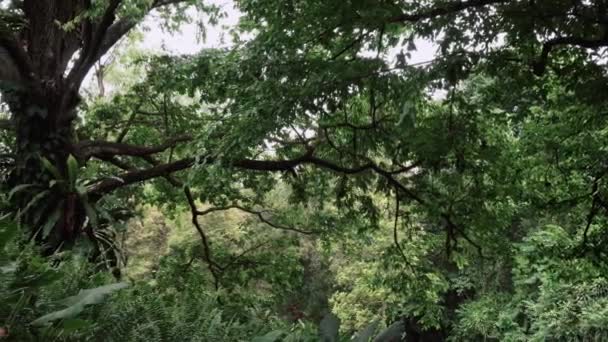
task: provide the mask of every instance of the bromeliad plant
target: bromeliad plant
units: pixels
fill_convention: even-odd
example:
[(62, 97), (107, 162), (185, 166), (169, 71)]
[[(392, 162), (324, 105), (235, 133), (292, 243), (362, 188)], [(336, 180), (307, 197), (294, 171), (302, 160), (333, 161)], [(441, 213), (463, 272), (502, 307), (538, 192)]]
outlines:
[(83, 227), (84, 231), (93, 242), (98, 241), (96, 231), (98, 224), (98, 213), (93, 202), (89, 200), (86, 184), (86, 179), (81, 176), (79, 163), (74, 156), (70, 155), (67, 160), (67, 170), (63, 173), (47, 159), (43, 157), (40, 158), (45, 173), (50, 179), (45, 186), (38, 184), (24, 184), (14, 187), (9, 194), (9, 201), (17, 195), (29, 199), (16, 215), (18, 220), (26, 215), (34, 219), (29, 223), (34, 225), (33, 234), (29, 238), (39, 241), (47, 241), (49, 249), (46, 254), (51, 254), (56, 248), (58, 242), (73, 243), (82, 231), (74, 231), (73, 227)]

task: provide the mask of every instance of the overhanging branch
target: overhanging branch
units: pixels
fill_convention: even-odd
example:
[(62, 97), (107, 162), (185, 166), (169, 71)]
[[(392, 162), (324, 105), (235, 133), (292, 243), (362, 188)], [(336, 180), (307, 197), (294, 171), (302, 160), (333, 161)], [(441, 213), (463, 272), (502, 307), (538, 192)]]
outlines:
[(144, 156), (162, 152), (172, 147), (174, 147), (179, 143), (191, 140), (190, 136), (185, 135), (170, 139), (164, 143), (160, 145), (152, 147), (134, 145), (117, 142), (85, 140), (75, 145), (75, 150), (79, 157), (85, 160), (89, 159), (91, 157), (104, 157), (121, 155), (132, 156)]
[(116, 177), (104, 179), (93, 186), (89, 189), (89, 193), (99, 195), (103, 195), (122, 187), (141, 182), (151, 179), (168, 175), (189, 168), (194, 164), (195, 160), (194, 158), (187, 158), (174, 162), (155, 166), (148, 169), (126, 172)]
[(557, 47), (566, 45), (575, 46), (583, 48), (595, 49), (608, 46), (608, 36), (603, 37), (600, 39), (587, 39), (579, 37), (570, 36), (568, 37), (557, 37), (546, 41), (543, 45), (541, 53), (537, 61), (533, 65), (533, 72), (538, 76), (543, 74), (549, 61), (549, 55)]
[[(246, 159), (234, 161), (229, 166), (243, 169), (256, 171), (279, 172), (293, 171), (295, 167), (302, 165), (313, 165), (342, 174), (356, 174), (366, 172), (373, 172), (385, 179), (389, 184), (415, 202), (428, 208), (429, 202), (414, 192), (396, 179), (394, 174), (372, 163), (357, 167), (350, 168), (335, 164), (329, 161), (315, 157), (312, 149), (305, 154), (297, 158), (289, 160), (256, 160)], [(196, 162), (196, 158), (187, 158), (173, 162), (159, 165), (148, 169), (126, 172), (116, 177), (105, 179), (90, 188), (89, 193), (98, 197), (122, 187), (159, 177), (166, 177), (173, 173), (187, 169), (193, 166)], [(457, 225), (450, 214), (444, 212), (439, 215), (445, 221), (451, 231), (456, 231), (468, 242), (477, 249), (479, 254), (483, 257), (481, 246), (476, 243), (467, 235), (463, 228)], [(218, 160), (210, 155), (200, 160), (205, 160), (207, 164), (214, 163)], [(263, 221), (267, 221), (259, 212), (244, 210), (256, 215)], [(197, 215), (202, 213), (197, 210)]]
[[(367, 172), (375, 172), (384, 177), (393, 185), (397, 187), (420, 204), (426, 204), (423, 200), (414, 194), (402, 184), (396, 180), (391, 172), (383, 169), (372, 163), (367, 164), (355, 167), (345, 167), (323, 159), (314, 156), (312, 150), (297, 158), (286, 160), (263, 160), (243, 159), (230, 162), (229, 166), (254, 171), (281, 172), (293, 171), (297, 166), (304, 165), (314, 165), (337, 173), (346, 174), (357, 174)], [(195, 164), (195, 158), (186, 158), (174, 162), (158, 165), (148, 169), (124, 173), (116, 177), (103, 180), (91, 188), (90, 192), (103, 195), (121, 187), (163, 176), (189, 168)], [(218, 160), (211, 156), (201, 156), (199, 160), (205, 160), (206, 163), (214, 163)]]

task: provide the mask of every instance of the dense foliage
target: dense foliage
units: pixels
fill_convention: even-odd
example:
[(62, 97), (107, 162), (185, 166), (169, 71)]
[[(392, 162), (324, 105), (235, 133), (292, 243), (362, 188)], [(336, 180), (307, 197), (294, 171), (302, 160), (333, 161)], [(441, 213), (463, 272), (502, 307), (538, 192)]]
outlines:
[[(0, 88), (3, 102), (0, 126), (0, 172), (2, 179), (0, 243), (0, 338), (18, 341), (349, 341), (480, 341), (600, 341), (608, 339), (608, 160), (607, 70), (608, 4), (605, 0), (332, 1), (234, 0), (241, 19), (229, 32), (232, 43), (228, 48), (205, 49), (193, 55), (179, 56), (137, 49), (142, 27), (137, 25), (154, 12), (171, 33), (198, 17), (200, 26), (212, 25), (226, 15), (221, 8), (202, 0), (0, 0)], [(420, 42), (437, 47), (433, 60), (411, 63)], [(88, 74), (96, 84), (84, 84)]]

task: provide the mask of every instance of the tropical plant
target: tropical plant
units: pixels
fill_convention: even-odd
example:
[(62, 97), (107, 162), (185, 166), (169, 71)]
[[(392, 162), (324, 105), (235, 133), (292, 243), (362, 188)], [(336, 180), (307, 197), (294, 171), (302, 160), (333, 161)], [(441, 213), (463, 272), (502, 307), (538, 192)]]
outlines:
[[(11, 280), (1, 286), (11, 297), (9, 321), (28, 324), (46, 314), (48, 334), (75, 312), (96, 324), (78, 332), (80, 338), (96, 339), (98, 328), (111, 328), (131, 312), (143, 311), (145, 320), (120, 329), (111, 338), (171, 340), (184, 335), (199, 339), (317, 339), (315, 326), (338, 326), (321, 320), (320, 312), (330, 309), (343, 320), (342, 333), (350, 335), (367, 321), (400, 322), (410, 339), (581, 340), (605, 338), (608, 217), (606, 143), (608, 134), (606, 52), (608, 45), (608, 4), (603, 0), (516, 0), (336, 1), (234, 0), (240, 20), (229, 30), (231, 46), (204, 49), (193, 55), (135, 52), (117, 43), (154, 14), (165, 30), (174, 33), (199, 17), (199, 27), (211, 25), (226, 15), (220, 8), (202, 0), (0, 0), (0, 90), (2, 98), (0, 129), (0, 174), (6, 199), (0, 207), (4, 219), (17, 220), (20, 239), (8, 246), (5, 268)], [(167, 216), (174, 245), (157, 249), (151, 263), (157, 273), (137, 275), (133, 288), (118, 295), (118, 301), (89, 307), (113, 283), (99, 267), (92, 269), (84, 262), (105, 260), (119, 275), (118, 222), (143, 213), (150, 207)], [(106, 88), (108, 55), (129, 57), (115, 66), (133, 77)], [(95, 68), (100, 96), (82, 97), (86, 76)], [(417, 45), (423, 43), (437, 49), (428, 61), (414, 62)], [(183, 310), (172, 301), (200, 303), (203, 310)], [(222, 212), (240, 216), (238, 220), (217, 219)], [(273, 326), (259, 325), (260, 317), (269, 318)], [(75, 295), (66, 307), (59, 300)], [(184, 233), (185, 220), (194, 234)]]

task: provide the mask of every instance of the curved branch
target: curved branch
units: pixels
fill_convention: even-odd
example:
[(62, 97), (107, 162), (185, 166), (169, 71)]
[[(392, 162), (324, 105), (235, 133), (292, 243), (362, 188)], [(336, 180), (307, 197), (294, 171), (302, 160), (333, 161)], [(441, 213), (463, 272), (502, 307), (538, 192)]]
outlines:
[[(429, 206), (428, 202), (397, 180), (392, 172), (383, 169), (372, 163), (357, 167), (351, 168), (338, 165), (326, 160), (312, 156), (314, 151), (310, 150), (301, 157), (289, 160), (255, 160), (245, 159), (232, 162), (231, 166), (254, 171), (285, 172), (292, 171), (296, 166), (310, 164), (342, 174), (356, 174), (369, 171), (374, 172), (385, 179), (389, 184), (415, 202), (423, 206)], [(186, 158), (170, 163), (157, 165), (148, 169), (125, 172), (117, 177), (107, 178), (92, 186), (88, 192), (95, 196), (101, 196), (122, 187), (159, 177), (166, 177), (176, 172), (191, 168), (198, 160), (194, 158)], [(483, 256), (481, 246), (476, 243), (467, 235), (463, 229), (454, 223), (451, 216), (445, 212), (440, 215), (446, 222), (450, 228), (455, 230), (468, 242), (477, 249), (479, 254)], [(264, 222), (269, 224), (261, 213), (236, 207), (234, 207), (255, 214)], [(215, 163), (217, 159), (210, 156), (199, 158), (207, 163)], [(197, 214), (204, 213), (197, 210)]]
[(168, 175), (178, 171), (184, 170), (195, 164), (195, 158), (187, 158), (174, 162), (155, 166), (148, 169), (125, 172), (117, 177), (107, 178), (99, 182), (91, 187), (88, 192), (95, 195), (101, 196), (122, 187), (141, 182), (151, 179)]
[[(318, 158), (313, 155), (314, 150), (310, 150), (305, 154), (295, 159), (283, 160), (260, 160), (244, 159), (230, 162), (229, 166), (254, 171), (283, 172), (289, 172), (294, 170), (297, 166), (309, 164), (317, 166), (335, 172), (343, 174), (356, 174), (370, 171), (375, 172), (388, 180), (390, 184), (398, 188), (417, 202), (421, 204), (426, 204), (426, 202), (412, 192), (401, 183), (395, 179), (391, 171), (387, 171), (372, 163), (354, 167), (347, 167), (335, 164), (330, 161)], [(174, 162), (158, 165), (148, 169), (124, 173), (116, 177), (103, 180), (91, 188), (89, 192), (103, 195), (124, 186), (171, 174), (175, 172), (187, 169), (194, 165), (197, 160), (194, 158), (186, 158)], [(203, 160), (207, 163), (215, 163), (217, 159), (211, 156), (200, 156), (199, 159)]]
[[(0, 59), (4, 64), (1, 68), (3, 69), (13, 67), (9, 64), (12, 62), (17, 69), (20, 79), (25, 80), (32, 80), (33, 70), (29, 56), (23, 48), (17, 41), (13, 34), (0, 31), (0, 54), (3, 49), (11, 60), (7, 61)], [(4, 72), (0, 72), (1, 76)]]
[(291, 231), (302, 234), (307, 235), (319, 234), (321, 232), (317, 230), (303, 230), (298, 228), (287, 226), (281, 225), (273, 222), (268, 219), (263, 215), (265, 211), (258, 211), (241, 206), (236, 204), (222, 207), (212, 207), (202, 211), (198, 211), (197, 213), (199, 216), (203, 216), (213, 212), (219, 211), (223, 211), (233, 209), (237, 209), (250, 214), (257, 216), (261, 222), (262, 222), (273, 228), (281, 230)]
[[(111, 0), (110, 4), (106, 10), (96, 31), (90, 34), (89, 38), (86, 38), (81, 56), (68, 76), (69, 83), (74, 90), (80, 87), (80, 85), (89, 71), (100, 58), (105, 54), (123, 37), (133, 28), (141, 22), (140, 18), (135, 18), (127, 17), (116, 20), (116, 11), (122, 0)], [(188, 0), (156, 0), (148, 10), (149, 12), (156, 8), (184, 2)]]
[[(100, 51), (102, 48), (102, 43), (106, 37), (108, 31), (116, 19), (116, 12), (122, 0), (111, 0), (103, 15), (99, 24), (93, 26), (90, 20), (92, 19), (87, 19), (85, 30), (84, 45), (79, 57), (68, 77), (73, 89), (79, 88), (81, 82), (100, 56), (101, 58)], [(92, 27), (96, 27), (94, 31), (92, 31)], [(107, 51), (102, 51), (102, 55)]]
[(208, 268), (214, 279), (214, 283), (216, 290), (219, 288), (219, 280), (220, 274), (219, 274), (222, 269), (212, 258), (211, 251), (209, 244), (208, 239), (198, 220), (198, 212), (195, 201), (193, 197), (189, 187), (185, 187), (184, 192), (191, 211), (191, 217), (192, 222), (200, 236), (202, 241), (203, 247), (203, 256), (208, 266)]
[(608, 35), (599, 39), (587, 39), (579, 37), (570, 36), (568, 37), (557, 37), (546, 41), (543, 45), (541, 53), (537, 61), (533, 65), (533, 71), (535, 75), (540, 76), (544, 73), (549, 60), (550, 53), (556, 48), (560, 46), (569, 45), (584, 48), (595, 49), (608, 46)]
[(174, 147), (181, 142), (186, 142), (191, 140), (190, 136), (185, 135), (183, 136), (175, 137), (160, 145), (154, 147), (140, 146), (117, 142), (101, 141), (86, 140), (79, 143), (74, 146), (79, 157), (85, 160), (89, 159), (91, 157), (101, 157), (122, 155), (135, 156), (144, 156), (162, 152), (170, 148)]

